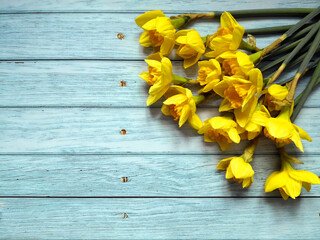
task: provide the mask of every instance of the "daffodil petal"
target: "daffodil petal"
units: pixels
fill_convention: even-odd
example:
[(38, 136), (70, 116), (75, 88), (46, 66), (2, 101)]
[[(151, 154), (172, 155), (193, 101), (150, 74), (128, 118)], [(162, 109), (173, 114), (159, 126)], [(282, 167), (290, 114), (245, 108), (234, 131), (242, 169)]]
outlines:
[(198, 115), (194, 113), (195, 114), (191, 114), (189, 117), (188, 121), (191, 126), (192, 127), (197, 130), (199, 130), (203, 125), (201, 120), (198, 116)]
[(231, 158), (228, 158), (221, 160), (218, 164), (216, 168), (219, 170), (226, 170), (230, 163), (230, 162), (233, 158), (234, 157), (229, 157)]
[(230, 163), (231, 169), (236, 179), (243, 179), (251, 177), (254, 175), (254, 172), (250, 164), (245, 162), (243, 158), (239, 157), (235, 157)]
[(287, 174), (284, 172), (274, 171), (267, 179), (265, 185), (265, 192), (270, 192), (278, 188), (284, 187), (288, 178), (289, 178)]
[(186, 96), (187, 95), (181, 94), (178, 94), (174, 95), (163, 102), (163, 104), (168, 105), (174, 104), (178, 105), (176, 104), (181, 104), (186, 101), (188, 100)]
[(165, 37), (164, 36), (164, 40), (160, 47), (160, 52), (163, 56), (167, 56), (171, 52), (175, 45), (175, 41), (169, 38)]
[(298, 181), (305, 182), (313, 184), (320, 184), (320, 180), (318, 176), (315, 174), (311, 172), (303, 170), (292, 170), (288, 172), (290, 177), (297, 180)]
[(231, 166), (229, 165), (226, 170), (226, 173), (225, 178), (228, 179), (232, 179), (234, 176), (231, 169)]
[(136, 24), (140, 27), (142, 27), (144, 24), (152, 19), (156, 18), (157, 17), (165, 17), (165, 14), (160, 10), (156, 10), (152, 11), (149, 11), (139, 16), (135, 19)]
[(298, 126), (294, 124), (293, 123), (294, 128), (298, 131), (301, 138), (306, 140), (310, 142), (312, 142), (312, 138), (308, 135), (306, 131), (305, 131), (301, 128)]
[(231, 128), (228, 132), (228, 135), (233, 142), (238, 143), (240, 142), (240, 137), (236, 129), (235, 128)]
[(139, 39), (139, 43), (143, 46), (145, 47), (149, 47), (152, 46), (152, 42), (150, 37), (148, 33), (148, 31), (147, 33), (146, 31), (142, 33)]
[(183, 109), (182, 109), (179, 121), (179, 127), (180, 127), (188, 120), (190, 113), (190, 109), (189, 105), (184, 105)]

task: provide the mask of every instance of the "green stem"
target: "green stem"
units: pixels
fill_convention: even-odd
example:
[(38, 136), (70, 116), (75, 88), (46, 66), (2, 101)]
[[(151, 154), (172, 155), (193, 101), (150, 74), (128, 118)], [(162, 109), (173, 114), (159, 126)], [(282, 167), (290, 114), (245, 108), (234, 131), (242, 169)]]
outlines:
[(271, 53), (264, 57), (264, 60), (269, 58), (277, 56), (283, 53), (285, 53), (297, 46), (302, 40), (303, 39), (300, 39), (292, 43), (282, 47), (280, 47)]
[[(243, 10), (239, 10), (229, 11), (235, 18), (239, 18), (244, 17), (242, 18), (255, 17), (286, 17), (290, 16), (292, 17), (305, 16), (313, 11), (315, 9), (305, 8), (278, 8), (276, 9), (257, 9)], [(212, 12), (214, 13), (214, 17), (219, 17), (221, 16), (223, 12), (217, 11), (216, 12)]]
[(258, 35), (271, 34), (278, 33), (282, 33), (288, 30), (295, 25), (282, 25), (284, 26), (279, 26), (271, 27), (261, 28), (249, 29), (245, 30), (245, 33), (249, 34)]
[(190, 19), (191, 18), (186, 16), (184, 17), (177, 18), (175, 19), (171, 19), (171, 22), (173, 26), (177, 29), (181, 28), (183, 26), (187, 23), (188, 23)]
[(290, 37), (288, 37), (285, 41), (285, 42), (289, 41), (293, 41), (299, 39), (304, 36), (305, 36), (305, 34), (309, 32), (313, 27), (316, 23), (312, 24), (308, 26), (303, 29), (302, 29), (298, 32), (294, 34)]
[(175, 74), (172, 74), (172, 82), (175, 84), (184, 84), (188, 83), (193, 84), (199, 83), (197, 81), (192, 79), (179, 76)]
[(194, 100), (196, 105), (197, 105), (205, 100), (205, 96), (201, 94), (200, 95), (194, 96), (193, 97)]
[[(319, 62), (320, 58), (317, 58), (313, 63), (309, 64), (307, 68), (306, 68), (302, 74), (303, 75), (309, 71), (310, 70), (316, 67), (318, 62)], [(293, 80), (294, 78), (295, 77), (292, 77), (288, 78), (277, 83), (277, 84), (282, 85), (284, 85), (289, 82)], [(296, 102), (297, 97), (295, 100), (295, 104)], [(301, 94), (298, 96), (299, 97)]]
[(268, 54), (274, 50), (286, 39), (291, 36), (299, 29), (305, 24), (308, 22), (320, 13), (320, 7), (319, 7), (313, 11), (306, 16), (291, 28), (287, 31), (279, 38), (277, 39), (263, 50), (262, 55), (261, 57), (263, 58), (264, 56)]
[(316, 84), (320, 82), (320, 63), (319, 61), (317, 67), (315, 70), (306, 88), (303, 92), (299, 100), (298, 100), (292, 115), (291, 118), (292, 123), (294, 121), (301, 110), (312, 89), (313, 89)]
[[(305, 53), (308, 49), (310, 47), (305, 47), (299, 52), (300, 56), (293, 61), (288, 64), (287, 67), (288, 68), (292, 67), (299, 63), (306, 57), (307, 53)], [(287, 54), (271, 62), (260, 69), (263, 73), (264, 72), (270, 69), (283, 61), (289, 54)], [(271, 78), (273, 74), (273, 73), (267, 77), (265, 78)], [(320, 49), (320, 48), (317, 48), (316, 52), (318, 52)]]
[(253, 160), (252, 156), (253, 158), (254, 153), (259, 141), (261, 135), (260, 133), (257, 137), (250, 141), (250, 142), (246, 147), (244, 151), (243, 155), (240, 156), (244, 159), (244, 161), (248, 163), (252, 161)]
[[(319, 29), (316, 36), (311, 45), (311, 46), (308, 51), (306, 56), (300, 66), (298, 70), (298, 73), (302, 73), (309, 63), (314, 54), (317, 52), (320, 42), (320, 29)], [(320, 27), (320, 22), (318, 24)]]
[[(312, 29), (302, 40), (294, 49), (291, 53), (287, 55), (283, 62), (276, 72), (274, 73), (272, 77), (268, 83), (269, 84), (273, 83), (279, 76), (281, 74), (288, 64), (292, 59), (305, 45), (318, 30), (320, 26), (320, 20)], [(313, 55), (312, 55), (310, 59), (311, 59)], [(299, 73), (303, 73), (301, 72), (299, 71)], [(318, 46), (317, 44), (316, 49)], [(308, 61), (307, 65), (309, 63)]]

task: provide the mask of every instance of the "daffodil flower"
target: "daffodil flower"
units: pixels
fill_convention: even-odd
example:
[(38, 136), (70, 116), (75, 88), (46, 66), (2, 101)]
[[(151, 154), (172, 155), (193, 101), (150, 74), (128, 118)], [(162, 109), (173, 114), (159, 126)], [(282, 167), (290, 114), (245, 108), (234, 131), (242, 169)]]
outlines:
[(163, 103), (161, 110), (165, 116), (173, 116), (175, 121), (179, 121), (179, 127), (181, 127), (187, 120), (194, 129), (199, 130), (202, 126), (202, 122), (196, 113), (196, 103), (193, 96), (191, 91), (189, 89), (178, 86), (171, 86), (165, 95), (166, 99)]
[(152, 85), (149, 90), (149, 96), (147, 100), (147, 105), (149, 106), (154, 103), (164, 95), (165, 93), (169, 88), (172, 81), (173, 76), (172, 71), (172, 66), (171, 62), (168, 58), (164, 57), (160, 60), (148, 59), (144, 60), (148, 63), (149, 68), (149, 72), (142, 72), (139, 76), (143, 79), (150, 85)]
[(149, 55), (145, 61), (148, 65), (148, 71), (146, 71), (142, 72), (139, 76), (140, 77), (144, 80), (150, 85), (152, 85), (156, 83), (160, 79), (161, 75), (161, 61), (163, 57), (161, 53), (157, 52), (159, 53), (156, 53)]
[(312, 141), (311, 137), (301, 128), (297, 126), (291, 122), (290, 117), (292, 112), (291, 107), (284, 107), (276, 118), (271, 117), (267, 117), (262, 115), (252, 120), (255, 123), (265, 127), (264, 131), (264, 135), (269, 138), (273, 140), (278, 148), (280, 148), (290, 143), (293, 141), (296, 146), (303, 152), (303, 146), (301, 140), (301, 138), (309, 141), (310, 142)]
[(216, 60), (220, 62), (222, 65), (222, 70), (224, 75), (229, 76), (240, 77), (247, 80), (248, 72), (255, 67), (249, 56), (245, 53), (241, 51), (228, 51), (223, 53), (216, 57)]
[(160, 53), (166, 56), (170, 53), (173, 48), (175, 44), (175, 34), (176, 30), (174, 26), (172, 25), (171, 21), (163, 12), (159, 10), (149, 11), (139, 16), (135, 20), (137, 25), (145, 30), (140, 37), (139, 41), (142, 46), (147, 47), (160, 47)]
[(257, 145), (259, 141), (259, 137), (257, 137), (249, 143), (249, 144), (245, 149), (243, 154), (239, 157), (232, 157), (221, 160), (217, 166), (217, 169), (222, 170), (226, 170), (226, 174), (225, 176), (227, 180), (236, 181), (237, 181), (242, 184), (243, 188), (250, 187), (253, 182), (253, 178), (254, 172), (250, 163), (254, 154)]
[(198, 64), (199, 68), (197, 80), (200, 84), (202, 86), (206, 85), (205, 86), (202, 90), (202, 92), (207, 92), (213, 89), (214, 86), (220, 81), (221, 77), (221, 68), (220, 64), (217, 60), (213, 59), (209, 59), (211, 60), (199, 61)]
[(237, 122), (233, 121), (231, 117), (227, 116), (223, 116), (219, 117), (215, 117), (205, 120), (203, 124), (203, 127), (199, 129), (198, 133), (200, 134), (204, 134), (204, 141), (207, 142), (217, 142), (219, 145), (222, 151), (224, 151), (230, 147), (232, 143), (232, 142), (239, 143), (240, 141), (240, 137), (237, 131), (236, 126), (237, 128)]
[(311, 184), (320, 184), (320, 180), (318, 176), (311, 172), (303, 170), (296, 170), (293, 168), (288, 160), (289, 156), (284, 152), (280, 152), (281, 156), (282, 164), (280, 171), (276, 171), (271, 174), (266, 181), (265, 186), (265, 192), (270, 192), (276, 190), (274, 189), (279, 189), (282, 197), (286, 200), (290, 197), (294, 199), (299, 196), (301, 192), (301, 188), (303, 187), (309, 192), (311, 188)]
[(182, 30), (177, 32), (176, 35), (176, 42), (179, 46), (179, 47), (176, 52), (177, 54), (178, 55), (184, 59), (184, 68), (187, 68), (195, 64), (200, 58), (205, 51), (205, 47), (202, 39), (200, 35), (196, 30), (192, 29), (187, 29), (189, 30)]
[(263, 84), (263, 78), (260, 70), (256, 68), (252, 68), (248, 73), (248, 80), (242, 78), (236, 77), (224, 76), (222, 81), (215, 85), (213, 89), (217, 94), (224, 98), (219, 108), (219, 111), (228, 111), (234, 108), (234, 113), (238, 124), (243, 127), (247, 124), (255, 109), (257, 105), (258, 97), (261, 92)]
[(250, 187), (253, 182), (253, 178), (254, 172), (251, 165), (242, 158), (244, 157), (232, 157), (221, 160), (217, 166), (218, 171), (219, 170), (226, 170), (226, 174), (225, 176), (227, 180), (231, 180), (236, 181), (239, 183), (242, 183), (242, 188)]
[(215, 33), (209, 38), (207, 42), (207, 46), (213, 51), (206, 53), (205, 56), (210, 58), (214, 58), (221, 54), (222, 53), (228, 51), (234, 51), (238, 49), (240, 45), (245, 29), (237, 23), (237, 22), (232, 15), (228, 12), (224, 12), (221, 16), (221, 26), (216, 33)]
[(276, 110), (277, 111), (281, 110), (282, 106), (278, 104), (280, 103), (284, 100), (285, 100), (288, 94), (288, 89), (286, 86), (282, 86), (277, 84), (274, 84), (272, 85), (266, 89), (265, 103), (268, 107), (269, 110), (272, 111)]

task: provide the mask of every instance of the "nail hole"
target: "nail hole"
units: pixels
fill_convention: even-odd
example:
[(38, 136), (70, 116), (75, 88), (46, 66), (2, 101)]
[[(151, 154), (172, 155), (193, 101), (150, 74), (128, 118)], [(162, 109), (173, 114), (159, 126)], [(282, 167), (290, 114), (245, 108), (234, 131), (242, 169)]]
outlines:
[(125, 87), (126, 85), (126, 81), (120, 81), (120, 85), (121, 87)]
[(126, 135), (127, 131), (125, 129), (121, 129), (120, 132), (121, 135)]
[(127, 182), (128, 180), (128, 178), (126, 177), (122, 177), (121, 180), (123, 182)]
[(128, 218), (128, 215), (125, 213), (123, 213), (122, 216), (123, 220), (125, 218)]
[(117, 35), (118, 39), (122, 40), (123, 38), (124, 40), (124, 36), (123, 33), (118, 33)]

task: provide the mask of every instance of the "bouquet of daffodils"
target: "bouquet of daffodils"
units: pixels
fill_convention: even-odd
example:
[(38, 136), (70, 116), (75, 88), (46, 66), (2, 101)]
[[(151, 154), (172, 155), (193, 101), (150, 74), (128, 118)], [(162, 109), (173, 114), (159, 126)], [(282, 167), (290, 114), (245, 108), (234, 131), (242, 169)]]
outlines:
[[(254, 180), (254, 171), (250, 163), (261, 135), (271, 139), (279, 151), (281, 162), (281, 169), (272, 173), (265, 182), (265, 191), (270, 192), (278, 189), (284, 199), (295, 198), (300, 195), (302, 186), (309, 192), (312, 184), (320, 184), (319, 176), (307, 171), (294, 169), (292, 164), (303, 163), (285, 152), (284, 146), (292, 142), (303, 152), (303, 147), (301, 139), (312, 141), (311, 137), (301, 128), (293, 123), (310, 92), (320, 81), (319, 45), (320, 41), (320, 7), (316, 9), (280, 9), (246, 10), (227, 12), (217, 12), (193, 14), (184, 14), (167, 18), (161, 10), (146, 12), (135, 19), (137, 25), (143, 29), (139, 42), (143, 47), (153, 47), (154, 53), (147, 57), (148, 71), (141, 72), (140, 77), (150, 85), (149, 94), (146, 105), (151, 105), (163, 97), (164, 101), (161, 110), (164, 115), (171, 116), (179, 123), (179, 128), (187, 122), (200, 134), (204, 134), (204, 142), (217, 142), (223, 152), (234, 143), (238, 143), (242, 140), (250, 140), (242, 155), (224, 159), (217, 165), (217, 169), (226, 171), (226, 179), (242, 183), (243, 188), (250, 187)], [(243, 17), (280, 16), (304, 16), (296, 25), (246, 30), (234, 19)], [(215, 18), (220, 17), (221, 26), (213, 35), (201, 36), (195, 29), (181, 29), (189, 22), (201, 18)], [(176, 55), (184, 59), (183, 65), (185, 69), (198, 63), (198, 79), (191, 79), (176, 75), (172, 72), (172, 65), (168, 56), (176, 46)], [(211, 100), (214, 95), (221, 97), (222, 101), (219, 108), (220, 116), (214, 116), (202, 122), (196, 113), (197, 105)], [(255, 39), (251, 34), (266, 34), (278, 32), (284, 33), (278, 39), (268, 46), (259, 49), (255, 44)], [(301, 94), (295, 97), (295, 91), (299, 81), (307, 71), (314, 72), (307, 86)], [(284, 70), (298, 65), (295, 75), (291, 78), (279, 81), (279, 77)], [(190, 90), (190, 86), (198, 86), (197, 96)], [(246, 42), (242, 39), (245, 33), (249, 34)], [(265, 59), (269, 59), (268, 64), (263, 64)], [(267, 71), (272, 73), (268, 76), (264, 76)], [(276, 60), (270, 61), (274, 56)]]

